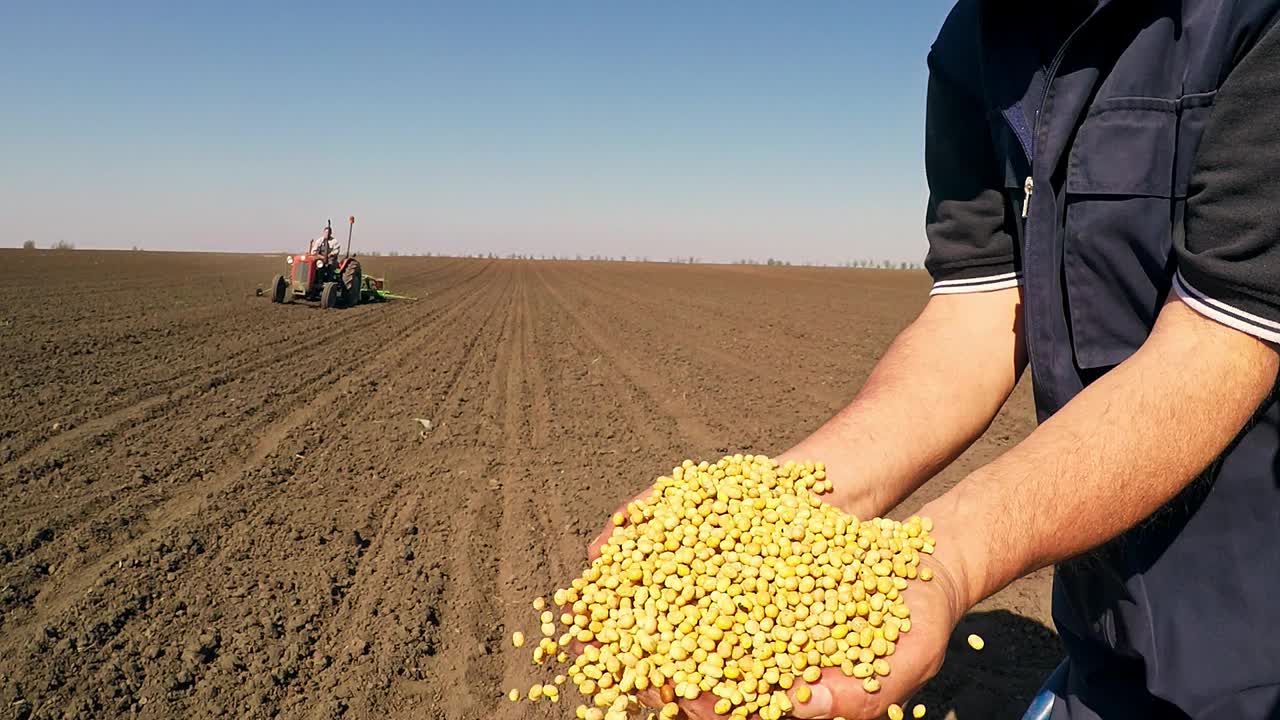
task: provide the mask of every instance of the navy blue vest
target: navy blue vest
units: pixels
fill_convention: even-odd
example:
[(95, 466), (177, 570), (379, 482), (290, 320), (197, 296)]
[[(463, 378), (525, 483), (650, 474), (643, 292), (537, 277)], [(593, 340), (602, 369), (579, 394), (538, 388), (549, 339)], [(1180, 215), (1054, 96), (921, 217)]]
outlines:
[[(1023, 273), (1027, 339), (1038, 417), (1048, 418), (1093, 380), (1132, 354), (1147, 338), (1175, 272), (1174, 237), (1179, 232), (1195, 153), (1220, 85), (1241, 53), (1268, 25), (1280, 2), (1205, 0), (1104, 0), (1081, 24), (1062, 33), (1066, 44), (1043, 61), (1035, 3), (963, 0), (952, 11), (933, 48), (934, 61), (985, 103), (1013, 217), (1026, 216), (1016, 228), (1018, 263)], [(1280, 413), (1271, 402), (1219, 462), (1168, 506), (1119, 539), (1055, 569), (1053, 617), (1069, 653), (1067, 696), (1055, 706), (1055, 718), (1280, 718), (1280, 567), (1276, 567), (1280, 512)]]

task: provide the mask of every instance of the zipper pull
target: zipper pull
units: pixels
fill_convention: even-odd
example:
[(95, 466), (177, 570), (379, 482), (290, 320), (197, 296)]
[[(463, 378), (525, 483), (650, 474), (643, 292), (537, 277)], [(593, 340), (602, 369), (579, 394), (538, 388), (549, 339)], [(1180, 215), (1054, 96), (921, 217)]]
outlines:
[(1027, 219), (1029, 211), (1029, 201), (1030, 201), (1034, 186), (1033, 180), (1031, 176), (1027, 176), (1024, 183), (1024, 200), (1022, 208), (1022, 217)]

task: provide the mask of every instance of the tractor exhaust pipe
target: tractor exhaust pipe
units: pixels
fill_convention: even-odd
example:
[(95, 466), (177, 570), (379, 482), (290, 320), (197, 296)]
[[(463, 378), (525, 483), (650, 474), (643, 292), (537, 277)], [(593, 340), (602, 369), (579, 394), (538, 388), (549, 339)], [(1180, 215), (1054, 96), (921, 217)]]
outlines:
[(351, 254), (353, 228), (355, 220), (354, 214), (349, 217), (349, 233), (345, 259), (350, 258)]

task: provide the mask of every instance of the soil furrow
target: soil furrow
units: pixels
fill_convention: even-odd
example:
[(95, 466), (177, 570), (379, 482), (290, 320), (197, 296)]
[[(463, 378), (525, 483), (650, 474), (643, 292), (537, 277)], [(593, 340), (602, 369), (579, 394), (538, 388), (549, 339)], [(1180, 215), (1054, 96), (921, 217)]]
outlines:
[(670, 420), (674, 422), (681, 436), (701, 450), (698, 454), (705, 455), (715, 452), (720, 443), (704, 423), (700, 421), (683, 399), (676, 399), (674, 388), (668, 386), (657, 374), (641, 365), (607, 339), (606, 331), (598, 324), (587, 318), (586, 314), (564, 299), (562, 292), (555, 290), (552, 284), (544, 282), (544, 287), (560, 306), (581, 328), (587, 339), (598, 348), (601, 353), (610, 357), (611, 361), (628, 380), (644, 391)]
[[(52, 587), (42, 588), (35, 600), (35, 612), (44, 615), (57, 615), (66, 609), (61, 606), (41, 606), (43, 599), (50, 594), (64, 599), (78, 597), (87, 586), (98, 579), (106, 569), (136, 548), (153, 541), (173, 525), (194, 514), (216, 493), (223, 491), (231, 482), (241, 479), (247, 471), (258, 466), (296, 429), (314, 420), (323, 412), (331, 412), (341, 396), (354, 394), (352, 388), (366, 384), (337, 369), (332, 369), (321, 375), (303, 375), (302, 387), (318, 384), (325, 387), (302, 405), (281, 418), (268, 421), (265, 432), (259, 433), (252, 450), (245, 459), (197, 483), (187, 483), (174, 495), (148, 512), (140, 525), (148, 529), (94, 563), (81, 567)], [(360, 370), (366, 376), (398, 367), (407, 349), (414, 349), (441, 325), (446, 325), (468, 297), (464, 295), (456, 300), (452, 312), (446, 312), (436, 321), (429, 319), (413, 333), (402, 333), (401, 339), (376, 351)], [(288, 395), (296, 395), (301, 388), (296, 386)], [(7, 627), (12, 632), (19, 628)], [(59, 528), (60, 534), (68, 528)]]

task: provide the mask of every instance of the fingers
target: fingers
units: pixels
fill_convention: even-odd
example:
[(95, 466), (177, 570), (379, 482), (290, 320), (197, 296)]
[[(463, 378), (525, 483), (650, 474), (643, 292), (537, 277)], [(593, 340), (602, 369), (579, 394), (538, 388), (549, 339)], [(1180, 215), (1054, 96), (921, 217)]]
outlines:
[[(711, 693), (703, 693), (696, 699), (691, 701), (687, 700), (678, 700), (680, 713), (675, 720), (724, 720), (729, 716), (717, 714), (714, 708), (716, 699)], [(644, 707), (651, 709), (658, 709), (664, 706), (668, 701), (663, 696), (674, 699), (670, 683), (661, 689), (651, 687), (636, 694), (638, 702)], [(753, 715), (751, 720), (758, 720), (758, 716)]]
[(880, 699), (879, 695), (866, 692), (860, 681), (845, 676), (836, 668), (827, 668), (817, 683), (808, 686), (809, 697), (807, 701), (801, 703), (797, 697), (798, 688), (793, 688), (790, 694), (793, 704), (792, 715), (797, 718), (828, 718), (841, 717), (853, 720), (869, 720), (880, 716), (879, 709)]
[(619, 524), (613, 520), (620, 515), (623, 522), (621, 524), (625, 525), (627, 521), (627, 507), (632, 503), (648, 499), (653, 493), (653, 488), (648, 488), (618, 508), (602, 530), (591, 542), (588, 546), (588, 558), (593, 561), (599, 557), (601, 548), (606, 544), (613, 532)]
[[(567, 647), (568, 651), (575, 657), (583, 654), (587, 646), (591, 646), (600, 647), (601, 644), (597, 641), (585, 642), (578, 640), (575, 636), (569, 643)], [(573, 628), (570, 632), (575, 632), (578, 628)], [(571, 612), (570, 608), (564, 612)]]
[[(581, 655), (589, 644), (599, 647), (599, 643), (595, 641), (585, 643), (578, 640), (576, 636), (579, 629), (577, 626), (569, 626), (568, 631), (573, 636), (566, 649), (575, 656)], [(567, 614), (572, 615), (574, 610), (570, 604), (556, 606), (562, 616)]]
[(681, 701), (680, 706), (682, 713), (681, 717), (690, 720), (724, 720), (727, 716), (717, 714), (714, 709), (715, 697), (708, 693), (703, 693), (698, 699), (691, 701)]
[(646, 708), (654, 709), (659, 708), (664, 704), (659, 691), (657, 688), (650, 687), (635, 694), (639, 704)]
[(904, 705), (917, 688), (900, 687), (906, 681), (900, 680), (895, 684), (887, 677), (882, 679), (882, 689), (874, 694), (865, 690), (861, 680), (844, 676), (838, 668), (826, 668), (818, 682), (809, 686), (810, 699), (802, 703), (796, 699), (796, 688), (790, 694), (794, 706), (791, 716), (801, 719), (814, 719), (845, 718), (849, 720), (878, 720), (885, 717), (889, 705), (894, 702)]
[(589, 543), (587, 551), (589, 560), (594, 561), (600, 556), (601, 549), (607, 542), (612, 533), (617, 528), (611, 520), (601, 532)]

